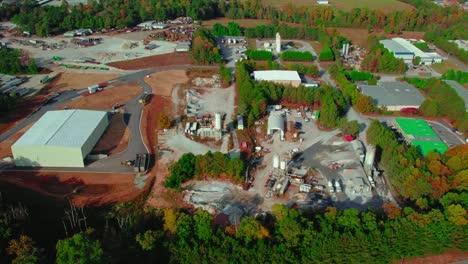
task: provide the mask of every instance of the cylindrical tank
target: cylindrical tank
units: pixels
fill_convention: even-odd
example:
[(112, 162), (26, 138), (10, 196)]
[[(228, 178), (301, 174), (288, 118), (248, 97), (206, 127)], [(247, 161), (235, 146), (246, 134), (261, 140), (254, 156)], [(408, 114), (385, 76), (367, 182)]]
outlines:
[(222, 129), (222, 118), (221, 113), (217, 112), (216, 114), (215, 112), (215, 129), (220, 130)]
[(280, 163), (280, 168), (281, 170), (285, 170), (286, 168), (286, 161), (284, 160), (283, 159)]
[(278, 154), (275, 154), (273, 157), (273, 167), (274, 169), (278, 169), (280, 165), (280, 158)]

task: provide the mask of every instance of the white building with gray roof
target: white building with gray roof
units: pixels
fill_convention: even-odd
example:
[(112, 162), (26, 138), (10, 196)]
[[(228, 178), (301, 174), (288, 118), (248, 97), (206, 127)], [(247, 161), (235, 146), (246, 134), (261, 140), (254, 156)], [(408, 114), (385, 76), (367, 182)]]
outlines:
[(376, 85), (360, 85), (358, 86), (360, 90), (364, 95), (372, 97), (374, 101), (375, 106), (380, 107), (384, 106), (390, 111), (399, 111), (404, 108), (419, 108), (425, 99), (423, 95), (414, 87), (406, 82), (380, 82)]
[(61, 110), (59, 111), (49, 111), (45, 114), (22, 136), (11, 146), (15, 164), (19, 166), (46, 167), (85, 167), (84, 160), (94, 147), (106, 129), (109, 123), (109, 117), (107, 112), (102, 111), (80, 110)]

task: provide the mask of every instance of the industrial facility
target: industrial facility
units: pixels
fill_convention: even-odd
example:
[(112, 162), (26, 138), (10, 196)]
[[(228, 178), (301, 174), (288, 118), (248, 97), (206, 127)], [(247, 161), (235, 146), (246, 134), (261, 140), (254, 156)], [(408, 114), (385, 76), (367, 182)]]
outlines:
[(223, 116), (225, 115), (219, 112), (215, 112), (214, 117), (208, 114), (201, 116), (196, 116), (196, 121), (192, 122), (186, 122), (186, 126), (184, 131), (186, 136), (190, 138), (193, 136), (197, 136), (203, 138), (208, 137), (217, 139), (221, 139), (224, 130), (223, 121)]
[(435, 151), (441, 154), (445, 153), (448, 149), (447, 145), (443, 142), (429, 124), (425, 120), (419, 119), (395, 118), (395, 124), (398, 129), (402, 134), (407, 142), (413, 145), (425, 156), (431, 151)]
[(399, 111), (404, 108), (419, 108), (425, 99), (423, 95), (414, 87), (406, 82), (380, 82), (376, 85), (359, 85), (359, 89), (364, 95), (372, 97), (374, 100), (374, 105), (378, 107), (386, 107), (390, 111)]
[(385, 48), (392, 52), (396, 58), (403, 59), (406, 64), (412, 64), (413, 60), (416, 56), (421, 58), (421, 64), (426, 65), (430, 65), (434, 63), (442, 63), (442, 58), (439, 54), (435, 53), (429, 53), (421, 51), (420, 49), (416, 47), (408, 41), (402, 38), (394, 38), (392, 39), (381, 40), (380, 43), (384, 45)]
[(256, 81), (271, 81), (277, 83), (283, 84), (290, 85), (297, 87), (301, 84), (301, 79), (297, 71), (277, 70), (267, 70), (263, 71), (255, 71), (253, 72), (253, 76)]
[(106, 129), (109, 124), (109, 117), (107, 112), (102, 111), (80, 110), (61, 110), (57, 111), (49, 111), (45, 114), (20, 138), (11, 146), (15, 164), (19, 166), (46, 167), (85, 167), (84, 160), (94, 147)]
[(275, 131), (278, 131), (281, 140), (285, 140), (284, 139), (285, 128), (284, 127), (285, 119), (283, 114), (271, 114), (268, 118), (268, 135), (272, 135)]

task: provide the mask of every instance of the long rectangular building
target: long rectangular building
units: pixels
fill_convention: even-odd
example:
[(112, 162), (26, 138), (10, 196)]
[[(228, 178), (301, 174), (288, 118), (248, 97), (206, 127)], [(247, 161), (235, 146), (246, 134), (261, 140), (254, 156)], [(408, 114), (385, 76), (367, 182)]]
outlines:
[(254, 79), (257, 81), (269, 81), (282, 84), (291, 85), (295, 87), (298, 87), (301, 83), (301, 79), (297, 71), (277, 70), (266, 70), (264, 71), (254, 71), (253, 76), (254, 74)]
[(359, 85), (360, 91), (365, 95), (372, 97), (375, 105), (379, 107), (386, 107), (390, 111), (399, 111), (404, 108), (419, 108), (425, 99), (423, 95), (413, 86), (406, 82), (379, 82), (378, 85)]
[(109, 117), (107, 112), (86, 110), (63, 110), (59, 111), (49, 111), (45, 114), (22, 136), (11, 146), (15, 164), (19, 166), (46, 167), (85, 167), (84, 160), (94, 147), (106, 129), (109, 123)]
[(396, 58), (403, 59), (405, 63), (410, 64), (412, 63), (414, 58), (417, 56), (421, 58), (421, 64), (430, 65), (434, 63), (438, 63), (442, 62), (442, 58), (439, 54), (435, 53), (430, 53), (424, 52), (412, 44), (408, 41), (402, 38), (394, 38), (392, 39), (381, 40), (380, 43), (384, 45), (384, 47), (393, 53)]

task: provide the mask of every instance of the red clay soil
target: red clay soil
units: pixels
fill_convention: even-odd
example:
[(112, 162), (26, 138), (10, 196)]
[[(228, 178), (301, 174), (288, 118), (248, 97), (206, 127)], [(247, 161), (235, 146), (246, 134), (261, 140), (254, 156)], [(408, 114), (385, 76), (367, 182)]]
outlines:
[(2, 118), (0, 125), (0, 134), (5, 132), (18, 123), (39, 107), (49, 97), (42, 95), (37, 95), (32, 98), (28, 98), (20, 100), (15, 110), (10, 111), (7, 115)]
[(451, 251), (436, 255), (430, 255), (422, 257), (414, 257), (393, 262), (395, 264), (399, 263), (404, 264), (441, 264), (454, 263), (458, 262), (467, 263), (465, 262), (461, 262), (468, 260), (468, 253), (466, 252), (462, 252)]
[(166, 67), (171, 66), (192, 65), (193, 63), (189, 53), (170, 53), (168, 54), (156, 55), (132, 60), (113, 62), (106, 65), (110, 66), (125, 70), (134, 70), (152, 68)]
[(60, 199), (64, 199), (75, 190), (77, 192), (71, 196), (74, 204), (82, 206), (89, 205), (98, 206), (106, 204), (131, 200), (139, 196), (146, 188), (140, 190), (135, 188), (133, 175), (129, 174), (94, 173), (80, 172), (54, 172), (32, 171), (4, 171), (0, 177), (0, 181), (2, 181), (35, 191), (43, 195)]
[(141, 130), (143, 134), (143, 138), (150, 151), (151, 154), (154, 154), (154, 149), (153, 145), (157, 147), (158, 137), (157, 139), (158, 132), (157, 127), (158, 119), (159, 115), (163, 109), (170, 106), (171, 102), (169, 97), (165, 97), (156, 95), (151, 99), (151, 102), (146, 105), (143, 111), (142, 124)]

